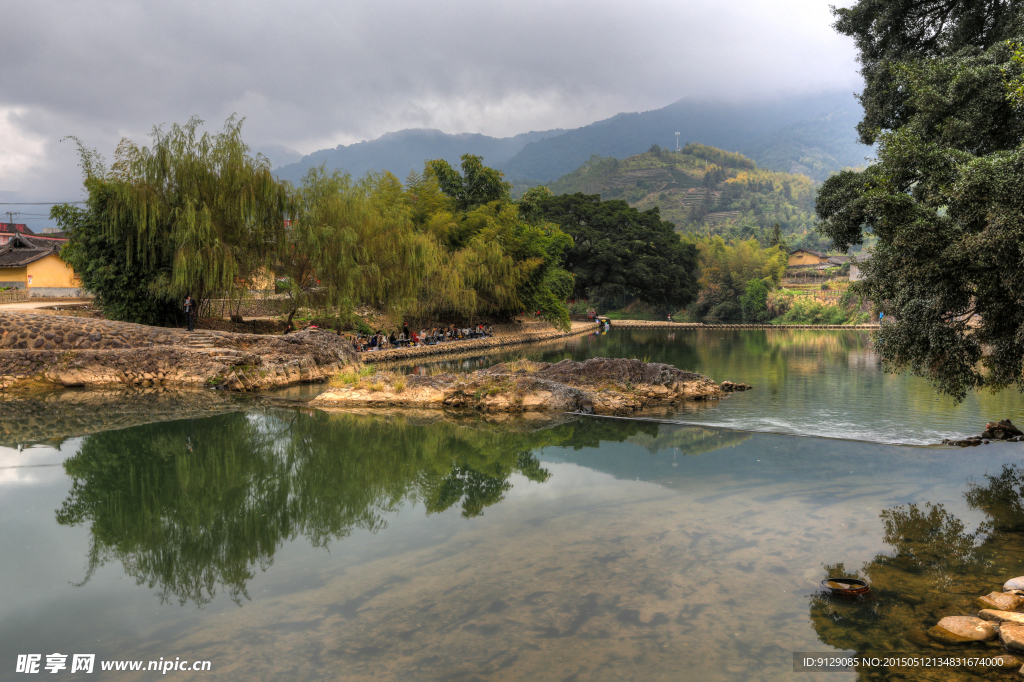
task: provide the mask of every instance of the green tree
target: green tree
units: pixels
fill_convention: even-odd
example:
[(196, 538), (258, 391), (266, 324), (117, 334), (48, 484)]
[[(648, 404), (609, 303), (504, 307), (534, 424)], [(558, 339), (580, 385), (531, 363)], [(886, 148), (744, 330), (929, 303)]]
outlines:
[(462, 175), (443, 160), (428, 161), (426, 165), (436, 178), (441, 190), (455, 201), (456, 210), (466, 210), (474, 206), (496, 201), (507, 202), (511, 200), (511, 184), (505, 181), (501, 172), (483, 165), (481, 157), (469, 154), (461, 155)]
[(878, 162), (862, 172), (845, 171), (824, 182), (816, 204), (822, 232), (842, 251), (863, 242), (867, 232), (879, 239), (858, 288), (891, 319), (876, 334), (875, 347), (889, 371), (908, 371), (929, 378), (939, 391), (962, 401), (968, 391), (984, 386), (997, 390), (1014, 384), (1024, 391), (1024, 191), (1024, 109), (1016, 104), (1014, 84), (1022, 75), (1022, 64), (1014, 44), (1024, 36), (1024, 6), (1011, 0), (892, 2), (861, 0), (851, 8), (835, 10), (837, 30), (856, 39), (867, 85), (861, 96), (866, 115), (859, 128), (862, 141), (878, 143)]
[(564, 267), (575, 276), (575, 296), (600, 300), (606, 305), (620, 305), (632, 298), (675, 312), (692, 301), (697, 292), (696, 279), (697, 260), (695, 246), (682, 242), (673, 225), (661, 219), (657, 208), (640, 212), (621, 200), (602, 201), (599, 195), (577, 194), (545, 197), (539, 201), (539, 209), (544, 219), (557, 224), (573, 238), (573, 246), (565, 251)]
[(756, 323), (766, 321), (769, 317), (767, 305), (767, 300), (769, 289), (761, 279), (752, 279), (746, 285), (744, 294), (741, 298), (741, 303), (743, 318), (744, 322), (751, 322)]
[(177, 302), (161, 292), (153, 292), (146, 284), (170, 277), (169, 269), (154, 265), (147, 266), (137, 259), (130, 259), (124, 247), (103, 230), (101, 217), (105, 210), (107, 195), (106, 186), (98, 186), (89, 194), (88, 208), (82, 209), (66, 203), (52, 207), (50, 214), (61, 230), (68, 233), (69, 241), (62, 247), (61, 258), (73, 268), (84, 289), (94, 294), (96, 303), (108, 319), (128, 321), (153, 325), (174, 324), (182, 319)]
[(259, 155), (253, 157), (241, 137), (242, 120), (228, 118), (221, 133), (198, 133), (203, 121), (194, 117), (183, 125), (174, 124), (168, 131), (154, 127), (151, 147), (141, 147), (125, 139), (118, 147), (113, 165), (108, 173), (95, 152), (78, 143), (93, 219), (130, 267), (138, 262), (143, 271), (157, 274), (154, 279), (137, 283), (157, 298), (179, 300), (189, 293), (201, 303), (214, 294), (239, 296), (266, 277), (290, 207), (289, 189), (273, 177), (268, 159)]

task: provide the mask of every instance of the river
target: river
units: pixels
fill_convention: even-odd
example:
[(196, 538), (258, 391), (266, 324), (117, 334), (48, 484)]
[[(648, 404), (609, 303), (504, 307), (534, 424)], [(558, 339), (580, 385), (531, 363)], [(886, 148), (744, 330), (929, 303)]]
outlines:
[[(102, 671), (110, 661), (210, 661), (209, 673), (171, 672), (172, 677), (218, 680), (883, 680), (879, 673), (794, 673), (793, 653), (934, 652), (923, 632), (943, 616), (970, 613), (972, 600), (1024, 571), (1023, 443), (967, 448), (923, 447), (947, 436), (978, 432), (987, 419), (1021, 416), (1017, 394), (972, 396), (959, 407), (936, 397), (921, 379), (883, 374), (862, 332), (613, 330), (609, 333), (499, 355), (448, 360), (468, 369), (520, 355), (547, 360), (613, 355), (661, 361), (756, 387), (708, 407), (663, 416), (680, 424), (573, 418), (483, 421), (477, 418), (388, 411), (352, 414), (228, 404), (216, 409), (168, 395), (154, 422), (127, 423), (116, 401), (72, 410), (55, 398), (29, 406), (32, 417), (0, 418), (0, 557), (0, 679), (15, 679), (18, 655), (68, 655), (95, 654), (97, 679), (151, 679), (155, 672)], [(869, 579), (875, 598), (865, 603), (838, 602), (820, 594), (819, 581), (839, 574)], [(906, 679), (974, 679), (970, 671), (903, 671)]]

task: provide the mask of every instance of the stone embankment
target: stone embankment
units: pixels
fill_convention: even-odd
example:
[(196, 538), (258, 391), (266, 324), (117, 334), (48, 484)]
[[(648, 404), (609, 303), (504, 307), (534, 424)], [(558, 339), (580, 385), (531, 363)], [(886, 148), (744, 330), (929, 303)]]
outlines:
[(196, 332), (78, 317), (58, 317), (19, 312), (1, 312), (0, 317), (0, 388), (45, 383), (67, 387), (79, 386), (90, 387), (121, 385), (149, 386), (170, 385), (214, 386), (243, 391), (284, 386), (302, 382), (325, 381), (346, 365), (358, 363), (356, 355), (344, 339), (331, 332), (312, 330), (284, 336), (268, 336), (211, 331)]
[[(927, 633), (930, 638), (944, 646), (953, 646), (974, 644), (1001, 645), (1006, 649), (1000, 654), (986, 652), (985, 657), (999, 660), (997, 667), (1005, 668), (1022, 666), (1024, 654), (1024, 588), (1024, 575), (1007, 581), (1002, 588), (1002, 592), (993, 592), (976, 599), (976, 604), (980, 609), (975, 616), (950, 616), (943, 618)], [(1020, 667), (1020, 673), (1024, 676), (1024, 667)]]
[(526, 360), (500, 364), (468, 374), (439, 374), (435, 376), (405, 376), (383, 372), (367, 377), (351, 376), (351, 383), (330, 389), (308, 403), (314, 407), (405, 407), (426, 409), (471, 408), (485, 412), (508, 412), (512, 413), (556, 411), (614, 415), (628, 414), (647, 407), (665, 406), (687, 401), (720, 399), (725, 393), (718, 384), (701, 375), (677, 369), (671, 365), (628, 359), (595, 358), (582, 362), (564, 360), (556, 364), (533, 362)]
[(501, 330), (492, 337), (448, 342), (433, 345), (395, 348), (358, 353), (360, 360), (368, 363), (397, 362), (405, 359), (425, 356), (461, 354), (473, 351), (495, 349), (523, 344), (533, 343), (581, 335), (594, 331), (598, 326), (592, 322), (573, 322), (570, 331), (564, 332), (556, 329), (548, 324), (529, 324), (521, 331), (510, 325), (503, 326)]
[(611, 324), (613, 328), (661, 328), (684, 329), (764, 329), (787, 330), (794, 329), (809, 330), (877, 330), (879, 325), (873, 324), (845, 325), (814, 325), (792, 324), (779, 325), (771, 324), (719, 324), (697, 323), (685, 323), (662, 321), (628, 320), (612, 320)]

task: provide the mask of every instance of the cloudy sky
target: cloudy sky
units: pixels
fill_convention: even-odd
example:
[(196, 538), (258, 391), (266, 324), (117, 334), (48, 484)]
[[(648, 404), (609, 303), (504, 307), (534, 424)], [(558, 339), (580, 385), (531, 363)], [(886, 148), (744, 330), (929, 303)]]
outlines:
[(589, 0), (521, 0), (515, 3), (460, 0), (432, 3), (392, 0), (190, 1), (0, 0), (6, 31), (0, 43), (0, 201), (57, 201), (82, 196), (74, 146), (61, 137), (74, 134), (109, 158), (123, 136), (143, 142), (154, 124), (181, 122), (196, 114), (217, 128), (233, 111), (246, 118), (246, 141), (281, 161), (291, 161), (284, 149), (303, 153), (372, 138), (386, 132), (414, 126), (504, 136), (532, 130), (577, 127), (621, 112), (657, 109), (685, 96), (729, 98), (859, 88), (852, 42), (830, 30), (829, 0)]

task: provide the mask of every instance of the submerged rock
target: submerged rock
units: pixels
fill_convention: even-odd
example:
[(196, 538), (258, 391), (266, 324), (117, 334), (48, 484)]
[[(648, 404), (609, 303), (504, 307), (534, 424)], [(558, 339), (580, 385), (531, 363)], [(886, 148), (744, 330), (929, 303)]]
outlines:
[(665, 364), (626, 359), (594, 358), (583, 362), (565, 360), (556, 364), (526, 361), (504, 363), (464, 375), (442, 374), (431, 377), (411, 375), (405, 376), (382, 372), (370, 377), (349, 377), (350, 381), (325, 392), (309, 403), (314, 407), (393, 406), (440, 408), (465, 407), (487, 412), (559, 411), (617, 415), (630, 413), (642, 408), (669, 405), (687, 401), (718, 399), (724, 394), (717, 384), (706, 377)]
[(951, 616), (942, 619), (932, 628), (927, 633), (929, 637), (943, 644), (951, 645), (986, 641), (996, 638), (998, 631), (996, 625), (980, 618), (967, 616)]

